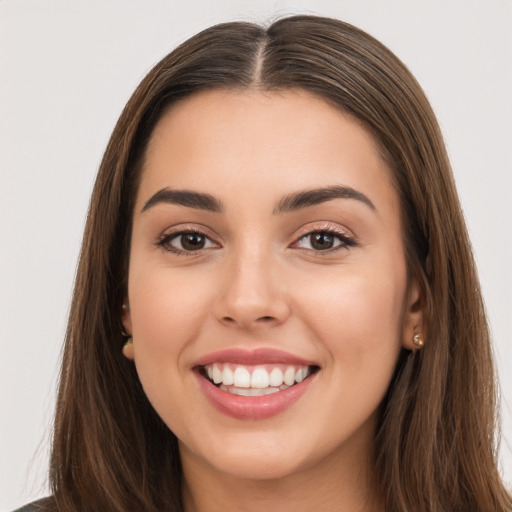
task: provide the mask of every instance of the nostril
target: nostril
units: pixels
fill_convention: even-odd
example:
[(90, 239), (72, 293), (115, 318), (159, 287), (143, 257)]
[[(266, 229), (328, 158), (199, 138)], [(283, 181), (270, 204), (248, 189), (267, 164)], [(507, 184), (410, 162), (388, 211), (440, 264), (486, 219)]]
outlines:
[(237, 320), (233, 317), (225, 316), (222, 318), (222, 322), (227, 325), (239, 324), (242, 326), (248, 326), (251, 322), (253, 325), (262, 324), (269, 324), (277, 320), (275, 317), (268, 315), (264, 316), (258, 317), (253, 320), (253, 321), (246, 324), (244, 321)]

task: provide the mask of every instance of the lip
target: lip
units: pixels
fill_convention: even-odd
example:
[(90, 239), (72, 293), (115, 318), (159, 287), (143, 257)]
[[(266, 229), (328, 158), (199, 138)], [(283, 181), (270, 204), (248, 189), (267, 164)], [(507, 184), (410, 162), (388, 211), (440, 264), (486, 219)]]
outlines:
[(244, 365), (283, 364), (302, 366), (319, 366), (318, 364), (280, 350), (265, 348), (251, 350), (232, 348), (218, 351), (202, 357), (193, 364), (193, 367), (202, 366), (218, 362), (223, 362)]
[(299, 400), (307, 390), (316, 377), (318, 372), (311, 375), (303, 381), (294, 385), (287, 389), (267, 395), (249, 397), (236, 395), (222, 390), (200, 375), (199, 372), (194, 372), (202, 391), (217, 410), (231, 417), (243, 420), (258, 420), (272, 417), (286, 410)]
[(320, 366), (315, 363), (280, 350), (262, 348), (254, 350), (238, 349), (234, 348), (219, 351), (209, 354), (196, 361), (192, 368), (202, 391), (213, 406), (222, 413), (231, 417), (242, 420), (259, 420), (272, 417), (286, 410), (298, 401), (304, 394), (316, 378), (318, 372), (313, 373), (301, 382), (279, 392), (261, 396), (242, 396), (223, 391), (201, 375), (197, 368), (202, 366), (218, 362), (246, 365), (281, 364), (300, 366)]

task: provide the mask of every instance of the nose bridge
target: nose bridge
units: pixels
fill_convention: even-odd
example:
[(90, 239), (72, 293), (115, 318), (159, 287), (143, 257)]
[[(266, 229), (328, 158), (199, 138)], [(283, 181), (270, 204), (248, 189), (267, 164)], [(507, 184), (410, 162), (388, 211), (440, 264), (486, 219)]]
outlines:
[(219, 320), (225, 323), (235, 324), (244, 328), (252, 328), (263, 325), (282, 323), (287, 318), (289, 311), (282, 284), (278, 276), (276, 256), (262, 243), (244, 243), (238, 250), (234, 250), (231, 256), (226, 262), (225, 273), (222, 290), (216, 305), (216, 315)]

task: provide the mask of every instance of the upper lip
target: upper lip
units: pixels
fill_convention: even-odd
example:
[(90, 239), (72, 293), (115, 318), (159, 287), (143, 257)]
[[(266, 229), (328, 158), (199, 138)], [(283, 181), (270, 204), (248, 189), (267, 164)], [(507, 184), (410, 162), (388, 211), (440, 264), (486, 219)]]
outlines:
[(204, 366), (210, 364), (218, 362), (223, 362), (244, 365), (283, 364), (301, 366), (318, 366), (317, 363), (307, 360), (284, 351), (270, 348), (261, 348), (250, 350), (239, 348), (231, 348), (217, 351), (206, 355), (202, 357), (194, 363), (194, 367)]

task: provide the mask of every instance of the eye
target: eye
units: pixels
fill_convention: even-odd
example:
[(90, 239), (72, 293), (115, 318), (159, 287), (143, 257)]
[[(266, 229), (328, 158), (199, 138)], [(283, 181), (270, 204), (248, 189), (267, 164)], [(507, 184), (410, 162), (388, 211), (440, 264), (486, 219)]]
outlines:
[(309, 250), (318, 251), (326, 251), (340, 249), (345, 247), (354, 246), (355, 242), (350, 238), (344, 234), (331, 231), (314, 231), (300, 238), (296, 243), (296, 247)]
[(201, 249), (215, 248), (219, 246), (204, 234), (200, 232), (191, 231), (181, 232), (164, 235), (158, 243), (158, 245), (171, 252), (174, 252), (180, 254), (193, 252), (203, 250)]

